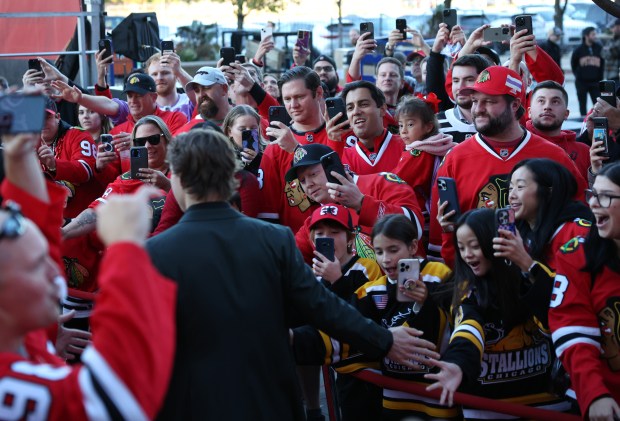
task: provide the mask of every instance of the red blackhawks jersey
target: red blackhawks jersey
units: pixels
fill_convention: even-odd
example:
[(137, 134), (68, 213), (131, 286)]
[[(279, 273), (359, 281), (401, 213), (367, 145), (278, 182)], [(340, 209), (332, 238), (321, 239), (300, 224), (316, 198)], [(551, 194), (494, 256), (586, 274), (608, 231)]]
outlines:
[[(524, 137), (511, 153), (497, 153), (478, 133), (453, 148), (445, 157), (437, 173), (437, 177), (449, 177), (454, 179), (456, 183), (459, 206), (461, 213), (478, 208), (503, 208), (508, 206), (509, 175), (515, 164), (529, 158), (546, 158), (551, 159), (565, 166), (577, 180), (579, 194), (578, 199), (582, 199), (587, 183), (564, 150), (548, 141), (526, 130)], [(439, 252), (448, 265), (452, 266), (454, 259), (454, 249), (451, 240), (452, 236), (445, 236), (442, 241), (441, 228), (436, 218), (437, 212), (438, 190), (436, 184), (432, 187), (429, 248), (429, 258), (439, 258)]]
[(342, 154), (342, 162), (346, 165), (355, 173), (361, 175), (392, 171), (397, 166), (404, 148), (404, 144), (400, 136), (392, 134), (386, 128), (374, 141), (374, 147), (372, 152), (357, 140), (353, 146), (345, 148)]
[(603, 270), (593, 277), (590, 272), (581, 271), (585, 264), (585, 255), (584, 248), (588, 246), (583, 237), (575, 237), (562, 246), (556, 257), (557, 272), (549, 312), (549, 321), (556, 353), (561, 360), (571, 379), (571, 387), (576, 395), (582, 414), (586, 414), (589, 407), (594, 400), (605, 395), (613, 397), (616, 402), (620, 403), (620, 314), (620, 274), (605, 266)]
[(566, 222), (560, 225), (553, 234), (545, 253), (545, 264), (549, 267), (554, 270), (556, 269), (556, 258), (562, 246), (568, 242), (571, 239), (578, 236), (585, 238), (588, 234), (591, 226), (591, 222), (587, 220), (579, 218), (577, 218), (572, 221)]
[[(377, 220), (388, 214), (405, 214), (416, 226), (419, 238), (421, 237), (424, 219), (412, 189), (404, 181), (394, 174), (385, 172), (376, 174), (353, 176), (353, 180), (364, 197), (359, 214), (353, 210), (349, 209), (354, 227), (358, 227), (363, 234), (370, 235), (372, 228)], [(313, 256), (313, 245), (309, 238), (310, 232), (309, 228), (310, 224), (311, 214), (309, 214), (302, 226), (296, 233), (296, 242), (306, 262), (311, 263)], [(424, 251), (419, 249), (418, 254), (424, 255)]]

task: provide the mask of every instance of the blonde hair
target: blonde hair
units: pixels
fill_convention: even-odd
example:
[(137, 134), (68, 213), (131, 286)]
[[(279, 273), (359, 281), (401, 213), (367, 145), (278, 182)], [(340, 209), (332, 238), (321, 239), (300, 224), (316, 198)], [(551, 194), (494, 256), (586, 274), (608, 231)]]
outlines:
[(153, 115), (147, 115), (149, 116), (142, 117), (135, 125), (133, 129), (131, 137), (132, 137), (132, 143), (136, 133), (137, 128), (145, 124), (150, 124), (158, 127), (161, 131), (164, 136), (165, 144), (168, 145), (172, 140), (172, 135), (169, 129), (164, 121), (160, 117)]

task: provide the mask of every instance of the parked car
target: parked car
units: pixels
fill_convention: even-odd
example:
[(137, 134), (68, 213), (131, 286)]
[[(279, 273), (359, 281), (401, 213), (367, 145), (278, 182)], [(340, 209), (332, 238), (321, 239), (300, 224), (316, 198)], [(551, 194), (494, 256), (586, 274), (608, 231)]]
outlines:
[[(614, 22), (616, 18), (602, 10), (599, 6), (591, 2), (571, 2), (570, 5), (572, 10), (568, 15), (573, 19), (579, 21), (585, 21), (594, 22), (601, 31), (610, 27)], [(567, 14), (569, 10), (567, 7)]]
[[(565, 14), (563, 17), (563, 34), (562, 45), (566, 48), (573, 48), (581, 43), (582, 33), (583, 29), (590, 26), (597, 27), (597, 25), (593, 22), (582, 20), (576, 20)], [(543, 40), (547, 38), (547, 32), (555, 26), (554, 18), (555, 14), (555, 10), (553, 6), (536, 5), (523, 7), (523, 11), (526, 13), (533, 13), (542, 17), (545, 23), (545, 33), (542, 39), (536, 35), (537, 39)]]

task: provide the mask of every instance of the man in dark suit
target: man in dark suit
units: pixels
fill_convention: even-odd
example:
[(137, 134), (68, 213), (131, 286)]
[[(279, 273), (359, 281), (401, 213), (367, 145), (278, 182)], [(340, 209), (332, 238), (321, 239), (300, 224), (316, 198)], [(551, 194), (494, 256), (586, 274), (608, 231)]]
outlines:
[(197, 419), (220, 420), (302, 420), (304, 416), (295, 375), (295, 365), (290, 345), (289, 326), (310, 324), (376, 358), (387, 356), (409, 366), (422, 361), (425, 355), (436, 355), (430, 343), (418, 338), (421, 332), (405, 327), (387, 330), (365, 318), (318, 283), (310, 268), (305, 265), (290, 229), (247, 217), (231, 208), (226, 201), (234, 190), (235, 155), (229, 142), (223, 135), (211, 131), (197, 130), (180, 136), (170, 145), (168, 155), (173, 173), (172, 187), (179, 204), (186, 212), (178, 224), (148, 242), (147, 249), (156, 267), (166, 276), (178, 282), (177, 325), (177, 349), (172, 379), (159, 420)]

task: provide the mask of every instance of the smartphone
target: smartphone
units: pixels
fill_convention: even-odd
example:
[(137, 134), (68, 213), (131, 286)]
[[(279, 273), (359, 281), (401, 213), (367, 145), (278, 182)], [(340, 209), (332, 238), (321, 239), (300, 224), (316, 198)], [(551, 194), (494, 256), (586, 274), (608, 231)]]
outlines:
[(603, 80), (599, 82), (600, 97), (611, 105), (615, 108), (617, 105), (616, 88), (615, 81), (611, 80)]
[(346, 109), (344, 101), (340, 96), (336, 97), (326, 98), (326, 106), (329, 117), (332, 119), (341, 111), (342, 115), (336, 122), (338, 124), (348, 121)]
[(261, 41), (265, 41), (267, 38), (272, 37), (273, 37), (273, 28), (271, 27), (263, 27), (265, 28), (261, 28)]
[(443, 23), (446, 23), (448, 27), (448, 30), (450, 30), (455, 26), (457, 25), (457, 10), (455, 9), (444, 9), (443, 12)]
[(439, 177), (437, 180), (438, 189), (440, 202), (442, 203), (446, 201), (449, 202), (444, 212), (444, 215), (452, 210), (455, 210), (455, 215), (447, 219), (449, 221), (455, 222), (460, 215), (460, 210), (456, 187), (456, 184), (454, 179), (447, 177)]
[(106, 50), (104, 54), (102, 55), (102, 59), (106, 59), (111, 56), (112, 56), (113, 52), (112, 45), (112, 41), (109, 39), (100, 39), (98, 43), (99, 51)]
[(407, 34), (406, 30), (407, 26), (407, 22), (406, 19), (396, 19), (396, 29), (400, 31), (402, 35), (403, 39), (402, 37), (403, 40), (407, 39)]
[(363, 22), (361, 23), (360, 24), (360, 34), (363, 34), (370, 31), (370, 35), (365, 39), (374, 39), (374, 24), (371, 22)]
[(220, 56), (223, 60), (222, 64), (227, 66), (235, 62), (235, 60), (236, 52), (234, 48), (230, 47), (224, 47), (220, 49)]
[(238, 54), (236, 55), (235, 56), (235, 61), (236, 61), (242, 64), (245, 63), (246, 63), (246, 56), (242, 54)]
[(319, 237), (315, 239), (315, 247), (318, 252), (324, 255), (327, 259), (331, 261), (335, 261), (335, 256), (334, 239), (326, 237)]
[(506, 208), (496, 209), (495, 213), (496, 221), (495, 219), (496, 230), (497, 236), (500, 236), (498, 230), (501, 229), (510, 231), (514, 234), (516, 234), (515, 215), (514, 209), (508, 207)]
[(509, 27), (492, 27), (483, 30), (483, 37), (484, 41), (501, 42), (505, 40), (510, 40), (511, 36)]
[(603, 141), (604, 146), (605, 148), (601, 155), (606, 157), (609, 156), (608, 131), (608, 121), (607, 117), (593, 117), (592, 120), (594, 124), (593, 135), (592, 141)]
[(0, 113), (2, 116), (2, 132), (11, 134), (20, 133), (40, 133), (43, 127), (46, 115), (45, 106), (46, 101), (44, 96), (38, 95), (11, 94), (0, 96)]
[(520, 15), (515, 17), (515, 33), (525, 29), (528, 31), (526, 35), (530, 35), (533, 34), (532, 23), (532, 19), (531, 15)]
[(103, 145), (103, 150), (106, 152), (112, 152), (114, 151), (114, 147), (112, 142), (113, 138), (113, 136), (109, 134), (101, 134), (98, 140), (99, 144)]
[(242, 130), (242, 147), (258, 152), (259, 148), (259, 135), (257, 129)]
[(331, 173), (333, 171), (341, 175), (346, 178), (346, 172), (338, 154), (334, 151), (321, 157), (320, 160), (322, 166), (325, 172), (326, 176), (328, 182), (338, 184), (342, 183), (334, 177)]
[(35, 58), (36, 59), (29, 59), (28, 62), (28, 68), (32, 70), (41, 71), (42, 71), (42, 69), (41, 64), (39, 60)]
[(174, 42), (172, 41), (161, 41), (161, 54), (170, 53), (174, 52)]
[(302, 30), (298, 30), (298, 32), (296, 44), (301, 50), (305, 52), (309, 52), (310, 51), (309, 47), (310, 37), (310, 31)]
[[(416, 282), (419, 278), (420, 272), (420, 263), (418, 259), (402, 259), (398, 261), (398, 279), (397, 281), (398, 287), (402, 286), (406, 289), (411, 290), (417, 288)], [(413, 302), (414, 300), (406, 296), (400, 292), (400, 288), (398, 288), (396, 298), (398, 302)]]
[[(291, 119), (286, 110), (285, 106), (270, 106), (269, 108), (268, 115), (270, 124), (271, 126), (271, 122), (278, 121), (288, 126), (291, 124)], [(273, 141), (276, 139), (272, 136), (269, 136), (270, 140)]]
[(132, 179), (138, 179), (138, 172), (140, 168), (148, 168), (148, 154), (146, 146), (139, 146), (135, 147), (130, 147), (130, 175)]

